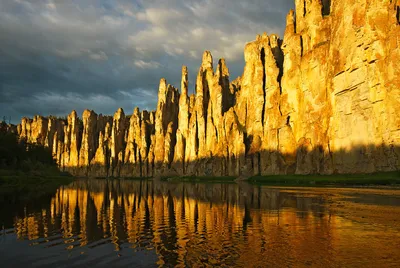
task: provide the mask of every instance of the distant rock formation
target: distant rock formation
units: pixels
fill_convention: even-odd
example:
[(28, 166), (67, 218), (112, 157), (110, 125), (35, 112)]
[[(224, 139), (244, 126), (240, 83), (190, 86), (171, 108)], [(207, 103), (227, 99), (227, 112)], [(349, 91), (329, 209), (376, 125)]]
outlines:
[(132, 115), (126, 115), (121, 108), (111, 117), (99, 115), (92, 111), (84, 111), (81, 121), (74, 110), (65, 121), (52, 117), (46, 118), (36, 115), (33, 119), (23, 118), (17, 129), (20, 138), (33, 143), (39, 143), (51, 148), (60, 168), (81, 176), (143, 177), (181, 175), (212, 176), (245, 176), (275, 174), (312, 174), (359, 173), (400, 170), (400, 1), (390, 0), (331, 1), (327, 0), (296, 0), (296, 11), (290, 11), (287, 17), (287, 25), (283, 41), (278, 36), (263, 34), (245, 46), (245, 65), (243, 75), (229, 83), (229, 71), (223, 58), (214, 70), (212, 54), (206, 50), (197, 76), (195, 94), (188, 97), (188, 72), (186, 67), (182, 68), (181, 92), (161, 79), (159, 89), (157, 109), (151, 112), (135, 110)]

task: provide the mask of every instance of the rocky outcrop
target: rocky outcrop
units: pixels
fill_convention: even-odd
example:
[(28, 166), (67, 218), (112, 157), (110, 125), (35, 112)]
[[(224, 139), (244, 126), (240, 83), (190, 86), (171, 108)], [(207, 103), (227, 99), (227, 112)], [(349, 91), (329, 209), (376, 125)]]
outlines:
[(79, 153), (79, 166), (84, 173), (84, 175), (87, 175), (87, 171), (89, 167), (90, 161), (94, 157), (96, 150), (98, 142), (99, 144), (98, 137), (96, 134), (97, 122), (97, 115), (94, 111), (85, 110), (82, 115), (83, 123), (82, 141)]
[(113, 117), (98, 115), (91, 111), (84, 111), (81, 122), (74, 111), (65, 119), (36, 116), (32, 119), (24, 118), (16, 129), (21, 139), (50, 147), (61, 169), (83, 176), (141, 177), (179, 175), (214, 176), (247, 176), (274, 174), (312, 174), (357, 173), (396, 170), (400, 169), (400, 118), (397, 111), (400, 107), (400, 83), (397, 78), (400, 74), (400, 47), (398, 43), (400, 36), (400, 1), (363, 0), (359, 1), (296, 0), (296, 11), (289, 11), (284, 38), (264, 33), (245, 46), (244, 52), (245, 64), (243, 75), (231, 82), (225, 60), (221, 59), (214, 70), (214, 61), (209, 50), (204, 53), (195, 84), (195, 94), (188, 96), (189, 86), (187, 67), (183, 66), (180, 92), (162, 78), (160, 82), (156, 111), (148, 112), (135, 108), (132, 115), (126, 115), (120, 108)]
[(32, 143), (43, 144), (45, 143), (48, 124), (48, 119), (45, 118), (41, 116), (35, 116), (33, 119), (25, 118), (22, 119), (21, 124), (21, 131), (20, 136), (26, 138), (28, 143)]
[(159, 88), (157, 109), (155, 115), (155, 134), (154, 155), (154, 175), (160, 175), (170, 168), (173, 159), (176, 140), (176, 132), (178, 125), (179, 101), (179, 93), (177, 89), (167, 83), (165, 79), (161, 79)]
[(123, 109), (119, 108), (114, 115), (112, 123), (111, 135), (110, 148), (111, 154), (109, 163), (109, 174), (112, 176), (120, 176), (120, 172), (124, 161), (124, 149), (126, 145), (125, 136), (126, 138), (125, 132), (127, 121)]
[(78, 117), (76, 111), (72, 111), (70, 115), (67, 118), (67, 124), (64, 128), (64, 149), (62, 155), (62, 160), (60, 164), (63, 168), (74, 173), (76, 173), (79, 168), (79, 150), (81, 143), (81, 139), (82, 122)]
[(181, 92), (179, 99), (178, 127), (176, 135), (176, 144), (174, 154), (173, 167), (178, 173), (185, 174), (185, 168), (186, 145), (188, 141), (189, 131), (190, 104), (190, 100), (188, 96), (188, 71), (186, 66), (182, 67)]

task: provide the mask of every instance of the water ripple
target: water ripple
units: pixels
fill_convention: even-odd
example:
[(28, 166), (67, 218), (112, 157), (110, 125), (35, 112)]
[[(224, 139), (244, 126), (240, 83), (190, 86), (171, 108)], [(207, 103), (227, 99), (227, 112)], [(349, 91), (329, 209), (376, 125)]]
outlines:
[(386, 195), (384, 191), (356, 191), (329, 189), (276, 189), (264, 187), (247, 187), (241, 190), (236, 184), (176, 184), (162, 183), (154, 184), (150, 181), (82, 180), (57, 190), (53, 197), (36, 208), (31, 206), (15, 207), (15, 215), (2, 215), (4, 222), (13, 221), (13, 228), (4, 228), (0, 235), (0, 253), (6, 266), (19, 266), (23, 265), (68, 267), (73, 266), (119, 266), (152, 267), (156, 266), (201, 267), (205, 266), (238, 267), (289, 267), (293, 266), (342, 267), (384, 267), (399, 264), (400, 253), (397, 249), (400, 242), (400, 213), (399, 194), (393, 193)]

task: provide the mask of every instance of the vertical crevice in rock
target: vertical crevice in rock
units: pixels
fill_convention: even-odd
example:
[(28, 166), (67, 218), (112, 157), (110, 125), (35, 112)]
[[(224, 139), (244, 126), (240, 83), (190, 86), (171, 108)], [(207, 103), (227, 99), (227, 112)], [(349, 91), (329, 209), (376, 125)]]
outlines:
[(151, 137), (152, 130), (154, 126), (151, 124), (150, 115), (151, 114), (146, 111), (142, 111), (141, 116), (140, 134), (141, 142), (141, 148), (139, 149), (140, 169), (140, 173), (142, 177), (148, 177), (149, 175), (149, 151), (151, 144)]
[(322, 14), (323, 16), (327, 16), (330, 15), (331, 11), (331, 0), (322, 0)]
[(303, 36), (300, 35), (300, 57), (303, 57), (304, 49)]
[(283, 74), (284, 57), (282, 49), (282, 43), (283, 41), (275, 35), (272, 35), (270, 38), (270, 44), (272, 52), (273, 55), (275, 60), (276, 66), (279, 70), (279, 73), (277, 79), (280, 89), (280, 94), (282, 94), (281, 82)]
[(266, 98), (266, 78), (265, 61), (265, 50), (266, 49), (262, 48), (260, 54), (263, 70), (262, 78), (262, 82), (263, 96), (264, 104), (262, 109), (261, 122), (263, 126), (264, 124), (265, 110), (266, 104), (265, 106)]
[(219, 77), (219, 84), (222, 88), (222, 99), (223, 97), (222, 106), (222, 114), (223, 114), (228, 111), (232, 106), (233, 108), (233, 103), (232, 99), (234, 98), (234, 90), (232, 93), (230, 89), (229, 74), (229, 70), (226, 65), (225, 59), (220, 59), (218, 64), (217, 77)]
[(175, 127), (173, 122), (170, 122), (168, 126), (165, 141), (165, 145), (166, 155), (164, 161), (169, 170), (171, 168), (172, 160), (173, 162), (174, 151), (176, 143), (176, 127)]
[(194, 137), (195, 145), (194, 147), (196, 148), (194, 152), (197, 157), (198, 154), (198, 150), (200, 142), (198, 132), (199, 134), (199, 129), (198, 122), (196, 119), (195, 124), (195, 133)]
[[(203, 78), (205, 82), (204, 87), (205, 96), (203, 104), (204, 114), (204, 118), (206, 119), (208, 116), (208, 106), (210, 99), (210, 92), (208, 82), (206, 79), (206, 73), (203, 73)], [(205, 125), (204, 124), (206, 131), (207, 129), (207, 120), (205, 120)]]

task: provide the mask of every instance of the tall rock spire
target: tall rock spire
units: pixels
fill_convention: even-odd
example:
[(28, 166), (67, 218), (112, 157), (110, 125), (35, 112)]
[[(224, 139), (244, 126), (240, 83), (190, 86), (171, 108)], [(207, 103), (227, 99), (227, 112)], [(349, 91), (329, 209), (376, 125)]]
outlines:
[(111, 141), (110, 148), (111, 146), (110, 166), (110, 170), (109, 174), (113, 176), (120, 176), (120, 168), (123, 163), (124, 149), (126, 144), (125, 139), (126, 119), (125, 114), (122, 108), (119, 108), (115, 113), (113, 119), (111, 134)]
[(185, 151), (186, 141), (188, 137), (189, 133), (189, 119), (190, 115), (189, 112), (189, 108), (188, 85), (188, 71), (186, 66), (182, 66), (181, 90), (181, 94), (179, 100), (179, 108), (178, 123), (178, 127), (176, 137), (176, 144), (174, 154), (174, 158), (173, 162), (175, 163), (174, 167), (178, 173), (184, 173), (185, 165)]
[[(97, 114), (93, 111), (89, 110), (85, 110), (82, 116), (83, 126), (82, 139), (79, 156), (79, 166), (83, 168), (85, 167), (89, 167), (90, 161), (94, 156), (96, 152), (97, 146), (99, 142), (98, 139), (98, 133), (96, 133), (97, 123)], [(84, 175), (87, 175), (86, 171)]]
[(179, 100), (179, 91), (172, 86), (167, 84), (165, 79), (161, 79), (158, 93), (159, 97), (155, 119), (155, 135), (154, 158), (154, 162), (156, 170), (160, 170), (164, 167), (169, 167), (173, 159), (176, 140), (176, 130), (178, 126)]

